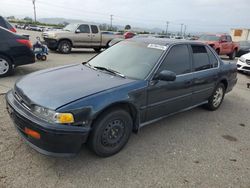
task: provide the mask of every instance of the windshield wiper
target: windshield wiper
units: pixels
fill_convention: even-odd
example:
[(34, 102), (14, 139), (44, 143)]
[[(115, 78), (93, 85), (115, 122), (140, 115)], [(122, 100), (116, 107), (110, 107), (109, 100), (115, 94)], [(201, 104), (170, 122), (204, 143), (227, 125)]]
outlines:
[(117, 71), (104, 67), (98, 66), (94, 66), (94, 68), (101, 70), (103, 70), (111, 73), (119, 76), (123, 78), (126, 78), (126, 76)]

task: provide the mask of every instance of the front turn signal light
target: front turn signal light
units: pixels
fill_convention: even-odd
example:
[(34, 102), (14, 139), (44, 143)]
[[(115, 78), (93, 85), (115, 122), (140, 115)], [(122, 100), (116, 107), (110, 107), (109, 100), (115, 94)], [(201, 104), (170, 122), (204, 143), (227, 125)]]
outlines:
[(39, 133), (33, 130), (26, 127), (25, 126), (24, 132), (28, 135), (36, 139), (40, 139), (41, 137)]
[(74, 118), (72, 114), (70, 113), (58, 113), (56, 117), (58, 123), (65, 124), (74, 123)]

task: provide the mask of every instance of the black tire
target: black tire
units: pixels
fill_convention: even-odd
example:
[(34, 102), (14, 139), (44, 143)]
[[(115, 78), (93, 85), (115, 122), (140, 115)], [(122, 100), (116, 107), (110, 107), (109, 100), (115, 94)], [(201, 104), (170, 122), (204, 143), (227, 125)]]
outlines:
[(69, 54), (71, 51), (72, 46), (70, 41), (66, 40), (62, 40), (62, 42), (61, 40), (58, 46), (59, 52), (63, 54)]
[(36, 57), (38, 60), (41, 60), (42, 56), (41, 54), (37, 54)]
[(101, 50), (101, 48), (94, 48), (95, 52), (100, 52)]
[(46, 61), (47, 60), (47, 56), (46, 55), (42, 55), (41, 58), (42, 61)]
[(218, 55), (220, 54), (220, 50), (218, 49), (215, 50)]
[(205, 106), (207, 109), (213, 111), (218, 109), (222, 103), (224, 98), (225, 92), (225, 85), (223, 83), (219, 83), (215, 89), (213, 93), (209, 98), (208, 102)]
[(230, 60), (234, 60), (236, 56), (237, 52), (235, 49), (230, 55), (229, 53), (229, 58)]
[(13, 72), (13, 66), (12, 62), (8, 57), (1, 55), (0, 56), (0, 77), (5, 77), (11, 75)]
[(108, 157), (113, 155), (117, 153), (125, 146), (128, 141), (132, 131), (133, 123), (132, 119), (129, 113), (121, 109), (117, 108), (115, 109), (109, 110), (105, 112), (94, 122), (93, 129), (90, 134), (87, 145), (93, 152), (99, 156), (104, 157)]

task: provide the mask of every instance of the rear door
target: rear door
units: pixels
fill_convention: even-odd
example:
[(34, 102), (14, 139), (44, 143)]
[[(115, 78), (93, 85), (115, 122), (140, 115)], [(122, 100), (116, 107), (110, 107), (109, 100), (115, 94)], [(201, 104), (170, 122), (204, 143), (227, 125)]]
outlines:
[(192, 53), (192, 64), (193, 70), (192, 68), (194, 80), (193, 83), (193, 94), (192, 98), (193, 104), (194, 105), (201, 103), (207, 100), (212, 94), (215, 87), (215, 84), (218, 79), (219, 73), (218, 68), (218, 64), (219, 62), (217, 58), (214, 54), (209, 47), (203, 45), (197, 44), (192, 44), (194, 45), (190, 45)]
[(91, 35), (92, 42), (92, 46), (97, 47), (101, 46), (101, 34), (98, 27), (95, 25), (91, 25), (90, 28), (91, 26), (92, 37)]
[(77, 30), (79, 30), (79, 33), (74, 33), (73, 42), (75, 47), (76, 46), (82, 47), (80, 46), (87, 47), (91, 47), (92, 43), (92, 41), (90, 27), (88, 24), (82, 24), (78, 26)]
[(176, 45), (172, 47), (159, 68), (157, 73), (163, 70), (168, 70), (176, 73), (177, 77), (175, 81), (156, 81), (152, 80), (149, 84), (147, 91), (148, 102), (147, 109), (147, 116), (146, 121), (154, 120), (161, 117), (178, 111), (188, 107), (192, 104), (191, 98), (192, 92), (192, 81), (193, 77), (191, 71), (191, 65), (190, 52), (187, 44), (181, 44), (180, 45)]

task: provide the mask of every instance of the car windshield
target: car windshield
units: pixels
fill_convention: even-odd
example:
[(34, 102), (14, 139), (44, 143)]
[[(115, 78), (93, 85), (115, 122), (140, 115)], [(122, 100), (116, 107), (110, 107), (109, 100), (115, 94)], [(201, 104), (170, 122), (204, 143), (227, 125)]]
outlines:
[(63, 28), (63, 30), (68, 31), (74, 32), (75, 31), (77, 26), (79, 25), (77, 24), (71, 24), (67, 25), (67, 26)]
[(199, 39), (199, 40), (204, 41), (219, 41), (220, 37), (219, 36), (211, 35), (202, 35)]
[(144, 43), (140, 43), (132, 41), (123, 41), (106, 50), (87, 63), (93, 67), (104, 67), (110, 70), (115, 71), (127, 77), (134, 79), (145, 79), (159, 59), (167, 47), (158, 45), (151, 45)]

